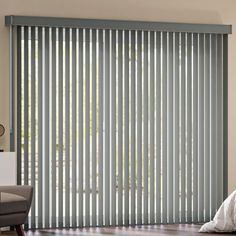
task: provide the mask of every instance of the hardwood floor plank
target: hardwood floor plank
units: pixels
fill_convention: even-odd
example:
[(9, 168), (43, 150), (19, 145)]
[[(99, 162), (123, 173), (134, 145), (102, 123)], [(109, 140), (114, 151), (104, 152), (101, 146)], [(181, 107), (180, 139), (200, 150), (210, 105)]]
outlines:
[[(220, 234), (202, 234), (198, 233), (199, 228), (200, 230), (201, 225), (193, 224), (169, 224), (167, 225), (149, 225), (145, 226), (125, 227), (114, 227), (94, 228), (72, 229), (48, 229), (33, 231), (30, 230), (25, 232), (25, 236), (57, 236), (61, 235), (76, 236), (110, 236), (114, 235), (119, 236), (129, 236), (133, 235), (138, 236), (172, 236), (176, 235), (187, 236), (205, 236), (218, 235)], [(2, 232), (2, 235), (16, 235), (16, 232)], [(230, 235), (235, 235), (235, 233), (229, 234), (221, 234), (219, 236)]]

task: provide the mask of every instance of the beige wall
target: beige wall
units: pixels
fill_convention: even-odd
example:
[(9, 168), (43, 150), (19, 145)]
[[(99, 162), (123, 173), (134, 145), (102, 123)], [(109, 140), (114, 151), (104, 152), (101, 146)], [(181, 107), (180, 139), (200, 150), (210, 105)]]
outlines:
[[(87, 18), (121, 19), (130, 20), (165, 21), (176, 22), (233, 24), (233, 30), (236, 25), (236, 0), (0, 0), (0, 122), (6, 126), (7, 134), (1, 141), (0, 145), (3, 145), (7, 150), (9, 147), (9, 82), (8, 30), (4, 25), (4, 15), (27, 15), (68, 17)], [(236, 74), (236, 35), (232, 34), (229, 38), (229, 116), (228, 120), (229, 128), (229, 142), (228, 146), (229, 162), (229, 190), (230, 192), (236, 188), (236, 142), (236, 107), (236, 82), (235, 78)]]

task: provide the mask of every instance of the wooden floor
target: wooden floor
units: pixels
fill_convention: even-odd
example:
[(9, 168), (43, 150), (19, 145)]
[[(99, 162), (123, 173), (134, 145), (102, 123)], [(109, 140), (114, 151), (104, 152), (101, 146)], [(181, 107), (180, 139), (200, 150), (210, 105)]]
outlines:
[[(124, 227), (94, 228), (74, 229), (64, 230), (66, 229), (60, 230), (54, 230), (50, 229), (50, 230), (27, 231), (26, 234), (28, 236), (38, 235), (49, 236), (67, 235), (69, 236), (73, 235), (88, 236), (96, 236), (101, 235), (107, 236), (111, 235), (128, 236), (134, 236), (132, 235), (139, 236), (171, 236), (175, 235), (190, 236), (201, 236), (220, 235), (218, 234), (199, 234), (198, 231), (201, 226), (199, 225), (194, 225), (181, 224), (177, 225), (171, 225), (149, 226)], [(16, 232), (2, 232), (2, 235), (16, 235)], [(222, 235), (236, 235), (236, 233), (232, 234), (219, 234)]]

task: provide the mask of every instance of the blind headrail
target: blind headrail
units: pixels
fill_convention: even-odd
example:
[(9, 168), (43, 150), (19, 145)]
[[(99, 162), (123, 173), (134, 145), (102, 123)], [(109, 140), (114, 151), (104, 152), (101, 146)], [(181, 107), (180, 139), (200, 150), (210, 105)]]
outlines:
[(203, 24), (181, 23), (162, 22), (134, 21), (115, 20), (93, 19), (65, 18), (59, 17), (50, 17), (28, 16), (17, 16), (12, 15), (8, 16), (5, 16), (5, 26), (31, 26), (54, 27), (88, 28), (101, 29), (128, 30), (138, 30), (153, 31), (176, 32), (206, 33), (227, 34), (232, 34), (232, 25), (214, 24)]

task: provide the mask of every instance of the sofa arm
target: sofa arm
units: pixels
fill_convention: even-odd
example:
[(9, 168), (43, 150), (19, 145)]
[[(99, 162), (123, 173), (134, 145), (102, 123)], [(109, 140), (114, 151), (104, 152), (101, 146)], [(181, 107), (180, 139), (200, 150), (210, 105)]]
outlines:
[(0, 193), (3, 192), (13, 194), (15, 194), (23, 197), (27, 200), (28, 210), (29, 211), (31, 205), (33, 194), (33, 187), (29, 186), (25, 186), (27, 185), (23, 186), (0, 186)]

